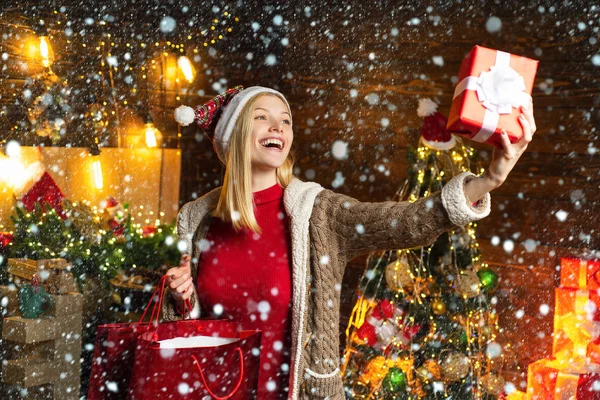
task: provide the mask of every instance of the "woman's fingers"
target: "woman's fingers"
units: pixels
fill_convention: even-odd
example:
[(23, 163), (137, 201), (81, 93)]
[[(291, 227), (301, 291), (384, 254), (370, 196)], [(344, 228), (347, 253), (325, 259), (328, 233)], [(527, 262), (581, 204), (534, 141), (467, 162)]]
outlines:
[(171, 292), (173, 296), (176, 300), (184, 300), (190, 297), (193, 292), (193, 279), (190, 277), (182, 284), (175, 288)]
[(191, 276), (189, 269), (185, 268), (180, 268), (181, 272), (181, 273), (177, 275), (175, 274), (171, 275), (169, 287), (172, 289), (176, 289), (185, 283)]
[(532, 134), (534, 134), (537, 128), (536, 127), (535, 119), (533, 113), (533, 107), (532, 103), (529, 103), (528, 107), (521, 107), (521, 110), (530, 125)]
[(167, 271), (169, 288), (170, 287), (172, 296), (177, 300), (184, 300), (190, 297), (193, 292), (193, 280), (191, 276), (191, 269), (190, 265), (191, 255), (183, 254), (180, 260), (179, 267), (172, 268)]
[(193, 282), (192, 278), (190, 277), (175, 289), (178, 293), (183, 293), (187, 291), (191, 286)]
[(506, 130), (502, 128), (500, 138), (502, 145), (503, 151), (507, 152), (511, 151), (510, 150), (511, 143)]
[(524, 145), (527, 145), (532, 139), (532, 135), (533, 135), (532, 131), (531, 124), (525, 113), (524, 113), (519, 116), (519, 122), (523, 130), (524, 135), (520, 142), (523, 142)]
[(185, 254), (181, 257), (179, 265), (181, 267), (188, 267), (190, 266), (191, 256)]
[(194, 280), (190, 280), (190, 284), (188, 288), (182, 293), (181, 298), (182, 300), (186, 300), (191, 297), (194, 292), (193, 281)]

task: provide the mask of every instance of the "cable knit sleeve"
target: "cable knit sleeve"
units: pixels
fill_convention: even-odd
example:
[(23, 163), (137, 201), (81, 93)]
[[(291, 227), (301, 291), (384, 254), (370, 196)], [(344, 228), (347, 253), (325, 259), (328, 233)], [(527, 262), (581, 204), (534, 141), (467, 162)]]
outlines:
[(464, 225), (487, 216), (490, 211), (489, 193), (475, 205), (471, 205), (464, 192), (464, 183), (476, 176), (470, 173), (464, 173), (452, 179), (444, 186), (441, 192), (413, 202), (397, 202), (391, 201), (374, 203), (358, 201), (350, 197), (325, 190), (319, 196), (319, 207), (324, 207), (324, 215), (327, 215), (331, 232), (335, 236), (341, 251), (350, 259), (358, 255), (376, 250), (409, 248), (433, 243), (439, 235), (457, 225)]
[(179, 241), (185, 243), (187, 253), (191, 255), (192, 253), (192, 238), (193, 232), (190, 232), (189, 225), (189, 213), (190, 203), (186, 203), (179, 211), (177, 217), (177, 229), (178, 237)]

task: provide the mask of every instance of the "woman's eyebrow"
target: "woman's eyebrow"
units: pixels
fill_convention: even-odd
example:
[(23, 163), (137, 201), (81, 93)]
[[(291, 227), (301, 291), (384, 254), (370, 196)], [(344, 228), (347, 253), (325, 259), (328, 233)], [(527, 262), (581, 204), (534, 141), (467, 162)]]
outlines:
[[(268, 112), (270, 111), (264, 108), (257, 107), (256, 109), (255, 107), (255, 111), (258, 110), (262, 110)], [(290, 117), (290, 113), (287, 111), (282, 111), (282, 114), (288, 114)]]

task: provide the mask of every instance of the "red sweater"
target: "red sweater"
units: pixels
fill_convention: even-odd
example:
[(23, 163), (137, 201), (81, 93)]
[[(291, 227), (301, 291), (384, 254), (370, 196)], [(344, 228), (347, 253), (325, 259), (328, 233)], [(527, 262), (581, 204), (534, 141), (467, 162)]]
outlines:
[(236, 233), (231, 224), (217, 218), (213, 218), (206, 238), (211, 247), (202, 253), (199, 266), (198, 283), (198, 292), (202, 308), (212, 313), (211, 317), (228, 318), (240, 322), (245, 330), (262, 330), (262, 348), (260, 360), (258, 399), (287, 399), (290, 360), (292, 277), (291, 250), (289, 223), (283, 204), (283, 188), (277, 184), (269, 188), (253, 193), (255, 208), (255, 216), (263, 234), (256, 234), (246, 228)]

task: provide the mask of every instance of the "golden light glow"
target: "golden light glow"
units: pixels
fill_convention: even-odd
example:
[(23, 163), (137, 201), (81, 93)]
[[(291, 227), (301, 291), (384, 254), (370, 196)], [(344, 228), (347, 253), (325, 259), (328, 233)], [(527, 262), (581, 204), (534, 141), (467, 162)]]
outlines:
[(0, 182), (4, 183), (13, 190), (16, 188), (21, 187), (25, 181), (27, 177), (26, 169), (20, 160), (14, 157), (6, 157), (2, 156), (0, 159)]
[(42, 58), (42, 63), (44, 67), (50, 67), (50, 66), (53, 62), (54, 57), (52, 49), (50, 45), (49, 40), (47, 36), (41, 36), (40, 39), (40, 54)]
[(158, 147), (158, 145), (162, 138), (161, 132), (156, 128), (152, 122), (145, 123), (145, 139), (147, 147), (152, 148)]
[(99, 156), (94, 156), (95, 159), (92, 161), (93, 178), (96, 189), (102, 189), (103, 187), (103, 183), (102, 168)]
[(192, 83), (195, 77), (195, 73), (196, 73), (195, 69), (190, 60), (188, 57), (183, 55), (179, 57), (177, 61), (177, 65), (187, 81), (190, 83)]

